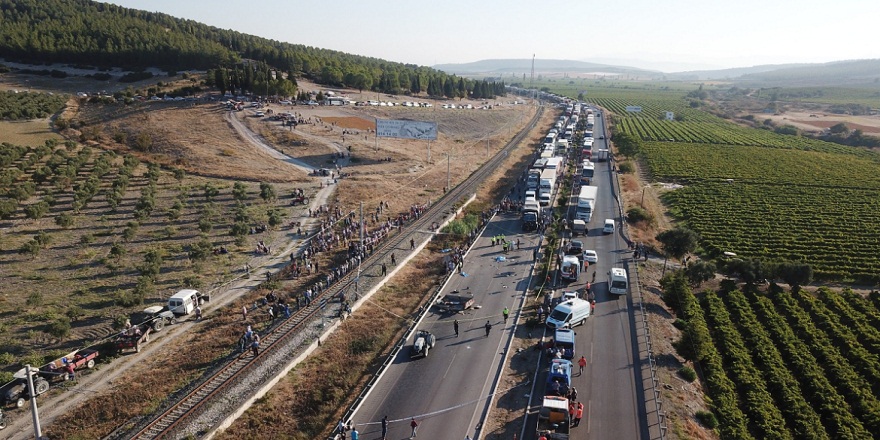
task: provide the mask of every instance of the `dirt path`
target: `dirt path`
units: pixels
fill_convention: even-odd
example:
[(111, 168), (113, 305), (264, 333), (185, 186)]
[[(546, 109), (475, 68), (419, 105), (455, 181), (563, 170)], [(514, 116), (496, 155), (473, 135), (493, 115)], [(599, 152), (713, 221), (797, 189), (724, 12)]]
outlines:
[[(156, 355), (168, 343), (175, 341), (177, 336), (187, 331), (197, 323), (190, 320), (166, 328), (139, 353), (124, 356), (109, 364), (99, 364), (96, 368), (100, 373), (77, 375), (77, 384), (68, 390), (57, 391), (57, 389), (38, 399), (40, 419), (43, 428), (47, 427), (58, 417), (68, 412), (91, 396), (117, 384), (124, 385), (128, 378), (123, 374), (138, 362)], [(210, 292), (212, 300), (205, 305), (205, 313), (224, 307), (253, 289), (266, 279), (266, 272), (275, 272), (286, 264), (291, 253), (297, 252), (304, 243), (306, 236), (300, 237), (292, 230), (269, 246), (273, 249), (281, 249), (270, 255), (251, 258), (248, 263), (252, 269), (247, 274), (243, 267), (239, 275)], [(230, 113), (226, 118), (232, 127), (250, 144), (299, 169), (311, 173), (315, 168), (296, 159), (281, 153), (263, 141)], [(33, 439), (33, 430), (29, 409), (20, 411), (15, 411), (9, 425), (2, 433), (9, 439)], [(325, 204), (336, 189), (336, 185), (320, 183), (321, 187), (312, 199), (309, 208), (313, 210)], [(304, 209), (301, 216), (295, 220), (301, 223), (303, 231), (309, 231), (318, 220), (309, 216)], [(323, 143), (331, 144), (325, 139)]]
[(271, 156), (289, 163), (303, 171), (309, 173), (313, 172), (315, 168), (302, 161), (296, 159), (282, 153), (268, 145), (262, 138), (258, 136), (246, 127), (236, 115), (239, 112), (230, 112), (226, 113), (225, 119), (229, 122), (231, 127), (244, 139), (253, 145), (263, 150)]

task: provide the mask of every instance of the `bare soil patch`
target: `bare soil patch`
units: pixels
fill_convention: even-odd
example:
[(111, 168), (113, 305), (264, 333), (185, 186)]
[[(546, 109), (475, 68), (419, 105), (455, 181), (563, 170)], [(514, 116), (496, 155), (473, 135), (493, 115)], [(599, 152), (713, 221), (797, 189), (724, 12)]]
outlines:
[(880, 116), (875, 115), (867, 116), (840, 115), (814, 112), (798, 112), (794, 111), (775, 115), (757, 114), (754, 116), (759, 120), (770, 119), (779, 124), (789, 124), (806, 131), (817, 133), (832, 126), (842, 122), (846, 124), (850, 130), (862, 130), (865, 134), (880, 135)]
[[(87, 106), (79, 117), (84, 120), (107, 121), (100, 125), (98, 139), (102, 146), (122, 152), (129, 152), (150, 161), (185, 169), (189, 173), (215, 177), (256, 181), (281, 182), (303, 181), (305, 177), (303, 173), (251, 145), (239, 137), (223, 118), (227, 110), (218, 104), (192, 104), (156, 102), (139, 104), (122, 110), (117, 106)], [(140, 135), (149, 138), (150, 147), (146, 152), (131, 147)]]
[(367, 131), (368, 130), (375, 130), (376, 126), (375, 121), (370, 121), (360, 117), (339, 117), (327, 116), (322, 118), (326, 122), (338, 127)]
[(35, 146), (42, 145), (46, 140), (51, 139), (62, 140), (62, 138), (50, 128), (52, 122), (48, 119), (36, 119), (38, 120), (16, 121), (0, 121), (0, 133), (2, 133), (2, 138), (0, 142), (4, 142), (16, 145), (22, 145)]

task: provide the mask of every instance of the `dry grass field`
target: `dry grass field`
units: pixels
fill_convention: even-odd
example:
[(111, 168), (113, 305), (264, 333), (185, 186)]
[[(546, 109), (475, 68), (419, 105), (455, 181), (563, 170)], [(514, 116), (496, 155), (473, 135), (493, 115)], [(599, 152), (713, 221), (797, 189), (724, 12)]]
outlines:
[(47, 118), (38, 120), (16, 121), (0, 121), (0, 143), (6, 142), (15, 145), (39, 145), (44, 143), (48, 139), (62, 140), (62, 137), (50, 129), (50, 122)]

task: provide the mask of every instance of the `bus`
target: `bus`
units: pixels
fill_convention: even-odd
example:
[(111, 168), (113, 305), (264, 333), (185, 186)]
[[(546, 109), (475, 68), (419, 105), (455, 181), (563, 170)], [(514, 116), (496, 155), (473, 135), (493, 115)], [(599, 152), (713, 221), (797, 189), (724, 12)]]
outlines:
[(586, 160), (582, 163), (581, 170), (581, 180), (589, 184), (589, 183), (594, 176), (595, 168), (594, 163)]

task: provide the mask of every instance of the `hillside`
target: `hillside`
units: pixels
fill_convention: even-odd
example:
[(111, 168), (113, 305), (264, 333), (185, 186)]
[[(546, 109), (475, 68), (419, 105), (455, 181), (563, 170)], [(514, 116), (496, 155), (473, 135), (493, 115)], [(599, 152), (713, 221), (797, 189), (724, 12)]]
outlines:
[(427, 91), (431, 82), (440, 83), (440, 90), (452, 78), (434, 69), (273, 40), (209, 26), (195, 21), (176, 18), (166, 14), (136, 10), (88, 0), (0, 0), (0, 54), (10, 61), (34, 64), (68, 63), (81, 67), (103, 68), (120, 67), (134, 71), (157, 67), (171, 71), (196, 69), (203, 70), (220, 66), (231, 67), (243, 59), (252, 60), (296, 77), (305, 77), (322, 84), (398, 93), (407, 90), (416, 93)]
[(812, 64), (770, 64), (747, 67), (742, 67), (712, 70), (700, 70), (686, 71), (670, 73), (666, 75), (667, 79), (678, 80), (703, 80), (726, 79), (732, 79), (751, 74), (757, 74), (779, 70), (798, 67), (813, 66)]
[(811, 64), (784, 68), (763, 72), (749, 74), (741, 76), (738, 80), (749, 85), (776, 86), (818, 86), (837, 85), (842, 86), (867, 85), (880, 86), (880, 59), (871, 59), (833, 62), (821, 64)]

